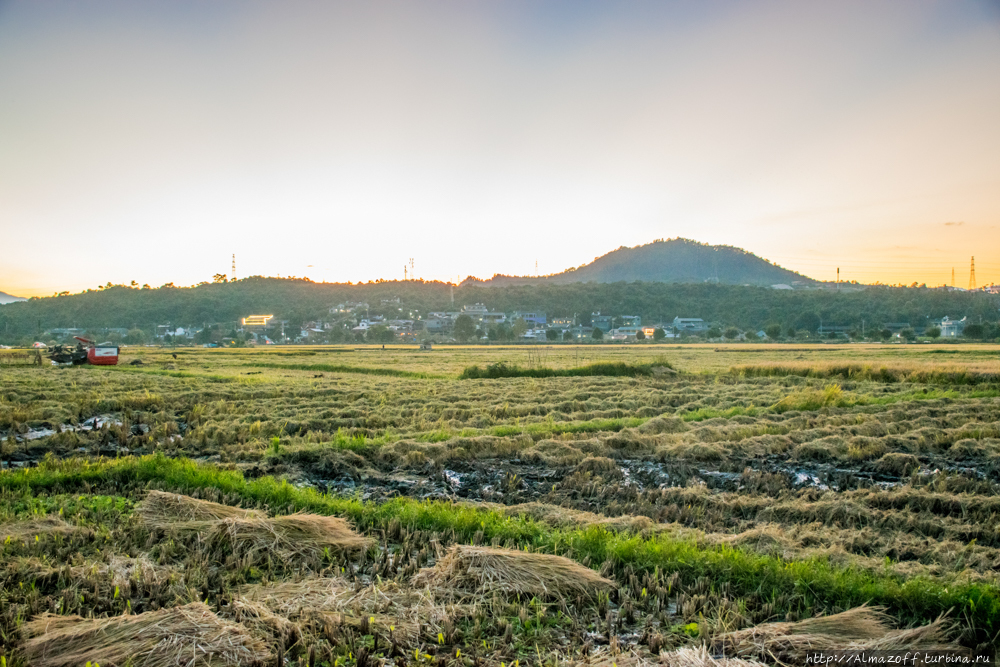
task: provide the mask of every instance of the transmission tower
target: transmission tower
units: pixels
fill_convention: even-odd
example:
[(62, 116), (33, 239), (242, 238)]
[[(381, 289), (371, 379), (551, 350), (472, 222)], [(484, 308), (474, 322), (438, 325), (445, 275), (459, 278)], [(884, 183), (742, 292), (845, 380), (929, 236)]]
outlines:
[(972, 256), (971, 261), (970, 267), (970, 271), (969, 290), (973, 290), (976, 289), (975, 269), (974, 262), (974, 256)]
[(955, 271), (954, 267), (952, 267), (951, 278), (951, 287), (954, 288), (955, 286)]
[(235, 254), (233, 254), (232, 257), (232, 280), (236, 282), (236, 265)]

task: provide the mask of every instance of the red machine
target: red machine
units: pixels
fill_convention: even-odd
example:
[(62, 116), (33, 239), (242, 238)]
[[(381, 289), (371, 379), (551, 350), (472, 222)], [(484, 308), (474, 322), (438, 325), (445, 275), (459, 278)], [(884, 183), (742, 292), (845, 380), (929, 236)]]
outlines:
[(83, 364), (102, 365), (117, 365), (119, 355), (119, 348), (111, 343), (98, 344), (87, 339), (76, 336), (74, 338), (79, 341), (75, 349), (74, 348), (57, 345), (48, 356), (55, 364), (68, 364), (79, 365)]

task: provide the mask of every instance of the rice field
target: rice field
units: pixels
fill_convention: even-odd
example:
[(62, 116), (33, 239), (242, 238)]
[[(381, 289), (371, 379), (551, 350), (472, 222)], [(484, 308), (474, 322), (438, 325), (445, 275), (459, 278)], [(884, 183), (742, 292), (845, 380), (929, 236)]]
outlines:
[(993, 657), (1000, 634), (1000, 347), (985, 345), (741, 345), (723, 346), (450, 347), (424, 351), (398, 346), (243, 349), (123, 348), (121, 365), (112, 368), (35, 366), (15, 351), (0, 351), (0, 650), (6, 665), (177, 664), (174, 654), (146, 648), (169, 644), (195, 664), (371, 665), (650, 664), (800, 664), (806, 649), (938, 648)]

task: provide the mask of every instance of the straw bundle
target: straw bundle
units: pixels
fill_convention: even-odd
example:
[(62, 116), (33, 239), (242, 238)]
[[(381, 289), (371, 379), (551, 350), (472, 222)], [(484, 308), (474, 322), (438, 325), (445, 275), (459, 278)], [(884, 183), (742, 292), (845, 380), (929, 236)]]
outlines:
[(249, 510), (198, 499), (183, 495), (152, 490), (136, 508), (137, 513), (147, 525), (155, 527), (167, 527), (177, 522), (200, 521), (216, 521), (226, 519), (264, 518), (265, 514), (256, 510)]
[(70, 524), (55, 515), (29, 521), (8, 523), (0, 526), (0, 543), (8, 541), (21, 541), (34, 540), (36, 536), (59, 535), (65, 536), (77, 533), (91, 533), (90, 529)]
[(236, 619), (250, 627), (259, 627), (278, 634), (285, 634), (292, 624), (290, 619), (303, 620), (318, 618), (321, 622), (356, 627), (373, 619), (377, 627), (394, 628), (394, 636), (417, 641), (421, 624), (434, 633), (441, 629), (446, 618), (452, 620), (472, 614), (468, 605), (447, 605), (435, 603), (428, 591), (404, 588), (392, 582), (382, 585), (356, 586), (340, 578), (311, 577), (297, 581), (288, 581), (244, 586), (230, 607)]
[(565, 557), (486, 547), (455, 545), (431, 568), (422, 569), (414, 578), (414, 584), (448, 590), (455, 590), (478, 594), (486, 594), (494, 592), (545, 597), (561, 597), (571, 594), (582, 594), (591, 596), (600, 590), (612, 587), (613, 583), (586, 567)]
[(769, 623), (714, 637), (710, 647), (712, 653), (744, 657), (756, 657), (782, 662), (798, 663), (804, 660), (809, 653), (817, 651), (850, 650), (890, 650), (899, 648), (928, 649), (943, 648), (940, 642), (945, 631), (943, 618), (929, 625), (908, 630), (891, 631), (886, 624), (886, 616), (880, 609), (863, 606), (834, 615), (809, 619), (795, 623)]
[(187, 522), (179, 528), (210, 529), (209, 541), (214, 544), (229, 545), (235, 554), (252, 558), (263, 553), (273, 552), (284, 557), (320, 555), (326, 549), (345, 551), (366, 548), (371, 544), (371, 540), (355, 533), (343, 519), (319, 515), (297, 513), (290, 515), (268, 518), (227, 519), (196, 526), (203, 522)]
[(22, 626), (28, 638), (22, 648), (28, 663), (36, 667), (78, 667), (90, 661), (98, 662), (106, 667), (117, 667), (129, 664), (140, 664), (144, 667), (184, 667), (254, 665), (263, 663), (273, 658), (265, 643), (249, 634), (245, 628), (219, 618), (204, 603), (192, 603), (184, 606), (149, 612), (138, 615), (98, 619), (43, 614)]
[(632, 652), (615, 655), (607, 652), (592, 656), (589, 661), (575, 663), (573, 667), (655, 667), (659, 666), (672, 667), (764, 667), (762, 663), (737, 658), (713, 657), (704, 646), (694, 648), (683, 648), (668, 652), (661, 653), (657, 658), (646, 658)]
[(247, 510), (170, 493), (151, 491), (137, 509), (139, 516), (150, 526), (180, 533), (206, 534), (210, 544), (231, 549), (237, 555), (253, 558), (263, 553), (273, 552), (282, 557), (290, 557), (321, 554), (324, 549), (349, 550), (368, 547), (372, 541), (355, 533), (342, 518), (300, 513), (270, 518), (257, 510)]

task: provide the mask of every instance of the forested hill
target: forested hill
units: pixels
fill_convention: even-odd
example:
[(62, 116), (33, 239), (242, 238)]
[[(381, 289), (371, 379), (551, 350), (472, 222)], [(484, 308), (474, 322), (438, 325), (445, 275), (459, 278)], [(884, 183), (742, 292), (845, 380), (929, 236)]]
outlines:
[(8, 294), (4, 292), (0, 292), (0, 305), (21, 301), (25, 301), (26, 299)]
[(742, 249), (723, 245), (714, 246), (679, 238), (632, 247), (622, 247), (598, 258), (588, 264), (553, 275), (538, 277), (524, 277), (497, 275), (488, 280), (470, 278), (462, 284), (478, 284), (492, 286), (535, 284), (564, 284), (576, 282), (591, 282), (604, 283), (641, 281), (646, 282), (690, 283), (714, 282), (724, 284), (769, 286), (774, 284), (813, 283), (812, 279), (798, 273), (785, 269)]
[(860, 290), (775, 290), (768, 288), (709, 284), (625, 283), (587, 283), (498, 287), (468, 286), (452, 288), (449, 284), (414, 281), (397, 281), (351, 285), (314, 283), (302, 280), (254, 277), (233, 282), (178, 288), (137, 289), (121, 286), (0, 306), (0, 343), (17, 343), (55, 327), (94, 329), (114, 327), (151, 329), (162, 324), (200, 327), (208, 322), (233, 326), (242, 317), (253, 314), (272, 314), (295, 325), (310, 320), (330, 320), (329, 307), (348, 301), (369, 303), (370, 313), (391, 316), (424, 315), (433, 310), (458, 310), (464, 305), (482, 303), (493, 311), (542, 310), (551, 318), (578, 316), (584, 323), (595, 310), (610, 315), (641, 315), (646, 323), (667, 322), (677, 316), (702, 318), (706, 321), (748, 329), (775, 323), (813, 331), (820, 323), (871, 326), (889, 322), (909, 322), (917, 329), (942, 316), (996, 322), (998, 297), (980, 292), (950, 292), (944, 289), (871, 287)]

